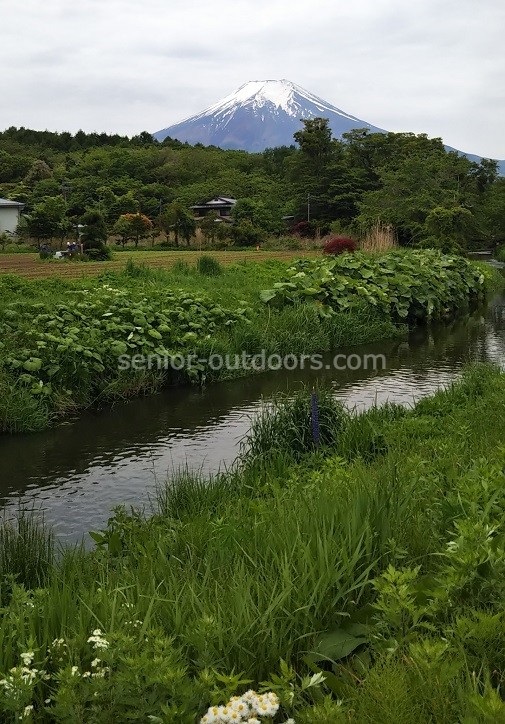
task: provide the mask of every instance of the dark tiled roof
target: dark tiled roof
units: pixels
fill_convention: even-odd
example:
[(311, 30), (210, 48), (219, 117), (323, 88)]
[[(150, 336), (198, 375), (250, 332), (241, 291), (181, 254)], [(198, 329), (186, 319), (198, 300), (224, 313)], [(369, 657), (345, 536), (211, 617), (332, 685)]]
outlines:
[(232, 206), (236, 203), (236, 199), (231, 198), (227, 197), (216, 197), (209, 201), (198, 204), (191, 207), (195, 209), (204, 208), (212, 208), (224, 206)]

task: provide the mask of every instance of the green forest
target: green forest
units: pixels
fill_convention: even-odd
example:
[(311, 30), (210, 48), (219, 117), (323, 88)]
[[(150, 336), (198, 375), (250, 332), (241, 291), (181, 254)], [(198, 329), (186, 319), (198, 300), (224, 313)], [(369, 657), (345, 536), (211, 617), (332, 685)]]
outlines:
[[(294, 231), (303, 236), (322, 236), (331, 232), (361, 236), (379, 222), (392, 228), (401, 246), (440, 248), (444, 252), (493, 247), (505, 242), (505, 178), (498, 177), (496, 161), (484, 159), (478, 164), (445, 149), (441, 139), (407, 133), (369, 133), (366, 129), (352, 131), (337, 141), (323, 118), (302, 121), (291, 146), (268, 149), (261, 153), (222, 150), (216, 147), (191, 146), (169, 138), (160, 144), (146, 131), (132, 138), (102, 133), (56, 133), (12, 127), (0, 133), (0, 196), (26, 203), (20, 237), (39, 240), (69, 236), (80, 222), (101, 229), (98, 236), (116, 236), (123, 245), (151, 235), (153, 244), (156, 236), (174, 245), (188, 243), (196, 228), (189, 206), (218, 195), (235, 197), (234, 222), (223, 233), (230, 235), (229, 243), (245, 247), (273, 237), (287, 237)], [(137, 235), (122, 235), (120, 216), (139, 213), (149, 220)], [(205, 221), (201, 230), (210, 242), (216, 241), (216, 225)]]

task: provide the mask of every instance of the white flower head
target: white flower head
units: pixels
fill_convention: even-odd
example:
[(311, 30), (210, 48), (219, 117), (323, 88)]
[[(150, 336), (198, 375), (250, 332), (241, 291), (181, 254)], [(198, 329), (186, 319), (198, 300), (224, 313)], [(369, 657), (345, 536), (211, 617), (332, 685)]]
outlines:
[(88, 643), (93, 643), (93, 649), (107, 649), (109, 645), (108, 641), (105, 638), (103, 634), (100, 629), (95, 629), (92, 634), (87, 640)]

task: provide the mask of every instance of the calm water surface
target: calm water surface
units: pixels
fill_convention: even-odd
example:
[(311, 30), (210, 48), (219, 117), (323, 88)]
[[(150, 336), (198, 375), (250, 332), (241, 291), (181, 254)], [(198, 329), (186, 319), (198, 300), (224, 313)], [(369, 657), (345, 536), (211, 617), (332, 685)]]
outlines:
[(505, 297), (496, 297), (487, 310), (447, 327), (413, 332), (407, 341), (385, 342), (360, 348), (351, 352), (384, 354), (387, 361), (386, 369), (379, 371), (279, 371), (212, 385), (205, 389), (186, 388), (172, 389), (153, 396), (115, 405), (112, 409), (85, 414), (76, 421), (45, 432), (28, 436), (0, 437), (0, 504), (8, 514), (15, 512), (20, 503), (42, 510), (62, 540), (78, 541), (91, 530), (103, 527), (113, 507), (122, 504), (148, 507), (157, 482), (163, 480), (175, 468), (183, 466), (212, 473), (233, 461), (237, 454), (239, 441), (247, 431), (262, 402), (278, 391), (294, 391), (302, 385), (324, 380), (347, 406), (362, 409), (388, 400), (408, 404), (445, 386), (457, 377), (465, 363), (479, 361), (505, 363)]

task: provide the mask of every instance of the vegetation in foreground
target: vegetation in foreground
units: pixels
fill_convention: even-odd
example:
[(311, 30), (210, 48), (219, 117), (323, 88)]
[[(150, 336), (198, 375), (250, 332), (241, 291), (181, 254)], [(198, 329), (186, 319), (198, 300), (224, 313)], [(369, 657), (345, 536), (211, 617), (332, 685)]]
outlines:
[[(252, 263), (223, 268), (214, 258), (202, 256), (194, 268), (180, 261), (170, 272), (151, 270), (129, 262), (122, 273), (105, 273), (98, 280), (32, 283), (15, 277), (0, 277), (0, 432), (24, 432), (44, 429), (56, 419), (73, 413), (84, 407), (155, 390), (163, 385), (191, 383), (204, 384), (227, 376), (251, 373), (246, 365), (213, 365), (212, 360), (256, 355), (309, 355), (352, 345), (390, 338), (406, 333), (404, 323), (415, 324), (453, 317), (483, 301), (487, 285), (494, 283), (496, 271), (484, 270), (462, 258), (425, 250), (378, 255), (354, 254), (313, 262), (302, 261), (292, 268), (279, 262)], [(129, 363), (139, 355), (141, 364), (136, 369)], [(149, 354), (155, 360), (151, 369), (146, 369)], [(158, 359), (163, 362), (161, 370), (155, 364)], [(183, 361), (193, 357), (190, 365)]]
[[(95, 551), (66, 550), (52, 563), (45, 531), (33, 522), (3, 534), (0, 631), (0, 708), (4, 721), (71, 722), (151, 721), (178, 724), (217, 721), (244, 721), (238, 705), (264, 704), (257, 721), (327, 724), (338, 722), (401, 724), (504, 721), (505, 631), (504, 619), (505, 501), (504, 490), (505, 374), (489, 367), (469, 369), (460, 382), (409, 410), (389, 405), (360, 415), (347, 413), (320, 391), (320, 419), (323, 447), (313, 446), (308, 399), (281, 400), (254, 425), (239, 467), (209, 481), (182, 476), (162, 488), (151, 516), (118, 509), (104, 532), (94, 534)], [(228, 712), (222, 708), (235, 695)], [(266, 692), (260, 701), (253, 692)]]

